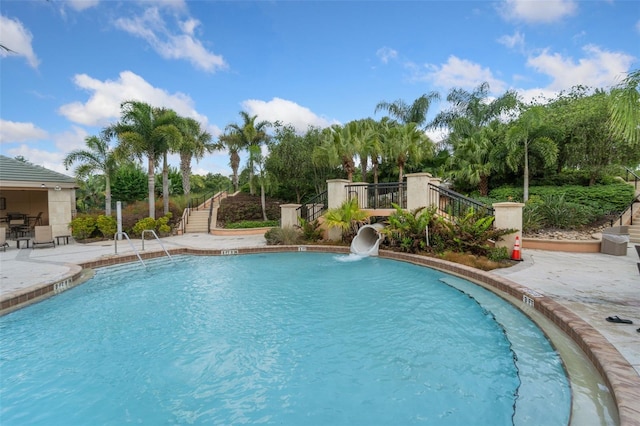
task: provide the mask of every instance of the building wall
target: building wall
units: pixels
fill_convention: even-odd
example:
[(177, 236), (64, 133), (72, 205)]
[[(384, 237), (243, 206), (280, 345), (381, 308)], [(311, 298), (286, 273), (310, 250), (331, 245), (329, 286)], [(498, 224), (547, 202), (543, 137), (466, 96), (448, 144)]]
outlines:
[(9, 213), (22, 213), (28, 216), (37, 216), (38, 212), (42, 212), (42, 224), (49, 224), (48, 199), (48, 192), (46, 189), (42, 190), (13, 190), (1, 189), (0, 196), (6, 199), (6, 209), (0, 212), (0, 216), (4, 217)]
[(75, 209), (75, 189), (60, 189), (62, 190), (48, 189), (48, 195), (49, 226), (50, 224), (52, 227), (52, 232), (53, 236), (64, 235), (70, 235), (69, 223), (72, 221), (72, 210)]

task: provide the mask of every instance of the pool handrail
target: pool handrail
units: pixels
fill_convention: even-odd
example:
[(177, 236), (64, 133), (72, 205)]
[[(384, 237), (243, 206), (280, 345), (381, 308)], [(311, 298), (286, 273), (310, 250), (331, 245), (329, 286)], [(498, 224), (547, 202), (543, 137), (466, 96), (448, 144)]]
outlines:
[(145, 233), (149, 232), (152, 233), (155, 238), (159, 243), (163, 250), (167, 255), (173, 263), (173, 259), (169, 253), (164, 246), (162, 242), (154, 230), (150, 229), (147, 229), (142, 231), (142, 236), (141, 234), (142, 242), (142, 246), (141, 251), (144, 251)]
[(126, 232), (117, 232), (114, 237), (114, 242), (115, 252), (116, 256), (118, 254), (117, 249), (117, 245), (118, 237), (120, 236), (124, 236), (127, 240), (129, 243), (132, 249), (144, 267), (146, 268), (146, 265), (142, 259), (138, 251), (133, 244), (130, 239)]

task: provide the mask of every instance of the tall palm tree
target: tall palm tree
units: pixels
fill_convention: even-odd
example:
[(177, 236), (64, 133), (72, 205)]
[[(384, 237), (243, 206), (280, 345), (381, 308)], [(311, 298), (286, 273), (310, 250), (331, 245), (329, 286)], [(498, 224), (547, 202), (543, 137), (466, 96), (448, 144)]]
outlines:
[(398, 182), (402, 184), (404, 177), (404, 169), (408, 161), (418, 162), (427, 157), (433, 154), (434, 145), (423, 131), (419, 129), (417, 123), (411, 122), (406, 124), (393, 126), (390, 129), (389, 137), (385, 146), (386, 152), (386, 157), (397, 165), (399, 172)]
[(155, 168), (163, 154), (168, 149), (169, 141), (180, 138), (180, 133), (175, 124), (175, 113), (153, 107), (146, 103), (138, 101), (126, 101), (121, 104), (121, 121), (104, 129), (103, 134), (109, 136), (118, 136), (119, 144), (116, 149), (123, 156), (129, 154), (140, 159), (146, 156), (148, 169), (149, 217), (155, 218)]
[(440, 95), (436, 92), (432, 92), (425, 94), (414, 100), (412, 104), (408, 104), (401, 99), (392, 102), (382, 101), (376, 105), (375, 112), (382, 110), (386, 111), (394, 118), (403, 124), (414, 123), (419, 127), (425, 125), (427, 118), (428, 111), (433, 101), (440, 99)]
[(182, 136), (181, 140), (178, 146), (173, 148), (180, 154), (180, 166), (182, 181), (183, 193), (188, 196), (190, 192), (191, 161), (194, 157), (198, 161), (203, 158), (205, 153), (210, 153), (217, 149), (221, 149), (221, 144), (211, 142), (212, 138), (211, 134), (201, 128), (201, 124), (196, 120), (192, 118), (182, 118), (178, 126), (181, 132)]
[(88, 177), (96, 173), (103, 174), (105, 181), (105, 216), (111, 216), (111, 181), (114, 177), (117, 169), (117, 163), (114, 151), (109, 145), (109, 138), (104, 135), (100, 137), (96, 136), (90, 136), (85, 138), (85, 143), (88, 149), (80, 149), (72, 151), (64, 158), (63, 163), (66, 169), (75, 163), (80, 163), (75, 171), (75, 175), (80, 178)]
[(218, 137), (221, 145), (226, 148), (230, 156), (230, 160), (229, 164), (232, 170), (232, 184), (235, 192), (237, 192), (239, 188), (239, 174), (238, 172), (240, 164), (240, 157), (239, 153), (243, 147), (243, 143), (238, 133), (226, 133)]
[(447, 101), (451, 104), (451, 108), (438, 114), (433, 121), (434, 127), (443, 127), (449, 130), (448, 142), (453, 152), (449, 165), (453, 169), (452, 176), (461, 178), (472, 184), (478, 184), (481, 193), (488, 193), (488, 186), (489, 178), (494, 168), (490, 160), (492, 151), (495, 145), (495, 139), (491, 136), (498, 127), (500, 118), (515, 110), (517, 103), (517, 96), (515, 92), (509, 91), (489, 102), (490, 86), (485, 81), (471, 92), (461, 89), (452, 89), (447, 97)]
[(323, 130), (323, 142), (314, 152), (314, 156), (313, 160), (314, 164), (329, 164), (333, 166), (341, 165), (349, 181), (352, 181), (355, 168), (354, 157), (357, 151), (354, 139), (351, 134), (349, 126), (341, 126), (337, 124)]
[(548, 130), (542, 119), (543, 115), (543, 106), (534, 106), (525, 111), (516, 122), (511, 125), (508, 131), (505, 139), (507, 151), (506, 160), (506, 164), (511, 170), (515, 171), (519, 170), (522, 164), (524, 181), (523, 202), (528, 201), (529, 177), (529, 155), (534, 154), (540, 157), (544, 165), (547, 166), (554, 164), (557, 159), (558, 149), (556, 144), (551, 138), (547, 136)]
[(227, 130), (237, 138), (243, 149), (247, 149), (249, 153), (248, 163), (250, 192), (251, 196), (255, 194), (253, 174), (255, 157), (257, 151), (251, 147), (260, 145), (268, 141), (269, 137), (266, 131), (272, 124), (267, 121), (261, 121), (256, 124), (257, 115), (252, 116), (242, 110), (240, 113), (242, 120), (241, 124), (232, 123), (227, 126)]
[(168, 155), (170, 151), (174, 151), (176, 147), (182, 144), (182, 134), (178, 128), (182, 121), (182, 118), (180, 117), (172, 110), (164, 108), (153, 108), (153, 114), (158, 117), (164, 117), (167, 123), (173, 125), (175, 129), (171, 129), (167, 136), (161, 139), (161, 148), (163, 162), (162, 165), (162, 187), (163, 209), (163, 214), (166, 215), (169, 211), (169, 176)]

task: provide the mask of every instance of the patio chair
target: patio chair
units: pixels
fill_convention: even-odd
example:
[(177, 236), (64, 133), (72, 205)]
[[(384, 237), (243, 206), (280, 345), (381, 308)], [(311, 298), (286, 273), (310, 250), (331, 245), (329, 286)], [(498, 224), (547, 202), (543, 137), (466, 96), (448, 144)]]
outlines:
[(42, 245), (52, 245), (55, 249), (55, 244), (54, 239), (52, 235), (52, 230), (51, 226), (35, 226), (35, 236), (33, 240), (33, 248)]
[(10, 246), (9, 245), (6, 240), (6, 228), (4, 227), (0, 227), (0, 249), (1, 247), (3, 251), (6, 251), (6, 248)]

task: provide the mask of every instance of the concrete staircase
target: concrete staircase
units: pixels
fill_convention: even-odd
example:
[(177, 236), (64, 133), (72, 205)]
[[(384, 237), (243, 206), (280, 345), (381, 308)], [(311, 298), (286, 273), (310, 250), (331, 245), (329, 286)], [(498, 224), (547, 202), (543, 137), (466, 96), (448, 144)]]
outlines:
[(205, 209), (201, 210), (191, 210), (185, 229), (185, 233), (207, 233), (208, 229), (209, 209)]

